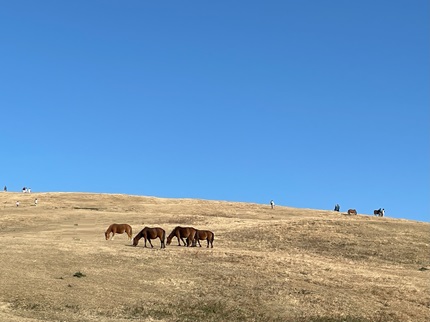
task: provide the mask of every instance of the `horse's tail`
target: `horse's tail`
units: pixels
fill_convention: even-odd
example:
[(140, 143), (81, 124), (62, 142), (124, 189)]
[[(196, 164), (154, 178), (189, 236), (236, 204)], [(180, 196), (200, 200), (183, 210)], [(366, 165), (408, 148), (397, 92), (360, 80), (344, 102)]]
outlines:
[[(211, 248), (213, 248), (214, 237), (215, 235), (211, 230), (211, 239), (210, 240)], [(208, 242), (208, 246), (209, 248), (209, 244)]]
[(193, 229), (191, 232), (190, 236), (192, 241), (194, 241), (197, 236), (196, 237), (197, 233), (197, 229)]
[(195, 242), (194, 241), (196, 237), (196, 231), (198, 231), (194, 228), (190, 228), (188, 237), (187, 238), (187, 246), (191, 246), (191, 247), (195, 246)]
[(161, 248), (165, 248), (166, 247), (165, 244), (165, 239), (166, 233), (164, 229), (162, 229), (162, 235)]

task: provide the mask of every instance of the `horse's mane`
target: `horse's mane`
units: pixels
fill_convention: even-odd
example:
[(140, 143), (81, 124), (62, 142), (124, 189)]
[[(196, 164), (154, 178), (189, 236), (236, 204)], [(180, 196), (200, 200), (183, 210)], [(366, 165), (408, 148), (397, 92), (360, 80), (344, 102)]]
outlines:
[(171, 232), (168, 236), (168, 238), (173, 238), (175, 236), (175, 232), (182, 227), (178, 226), (176, 226)]

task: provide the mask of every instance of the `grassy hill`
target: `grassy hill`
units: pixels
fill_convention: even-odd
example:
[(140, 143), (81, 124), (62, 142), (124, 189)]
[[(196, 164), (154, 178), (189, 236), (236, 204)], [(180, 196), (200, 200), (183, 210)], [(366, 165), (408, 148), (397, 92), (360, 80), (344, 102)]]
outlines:
[[(430, 275), (430, 223), (419, 222), (363, 215), (351, 216), (330, 211), (277, 207), (272, 210), (269, 205), (186, 199), (169, 199), (139, 196), (77, 193), (0, 193), (0, 321), (241, 321), (428, 321), (430, 317), (429, 279)], [(180, 225), (212, 230), (215, 234), (214, 248), (198, 247), (179, 247), (175, 238), (170, 246), (160, 250), (160, 240), (153, 241), (154, 248), (132, 247), (125, 235), (117, 235), (114, 240), (105, 241), (104, 231), (113, 222), (131, 224), (134, 236), (145, 226), (161, 226), (168, 235), (175, 226)], [(38, 206), (33, 204), (37, 196)]]

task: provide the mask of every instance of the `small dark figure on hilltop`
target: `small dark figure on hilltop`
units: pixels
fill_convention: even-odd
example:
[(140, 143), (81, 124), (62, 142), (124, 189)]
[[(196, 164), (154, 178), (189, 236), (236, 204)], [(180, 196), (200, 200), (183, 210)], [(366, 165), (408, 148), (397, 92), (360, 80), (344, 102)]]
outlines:
[(7, 186), (4, 186), (4, 191), (7, 192)]
[(273, 200), (270, 201), (271, 209), (274, 209), (275, 204)]
[(374, 215), (382, 217), (384, 217), (385, 211), (384, 209), (379, 208), (378, 210), (374, 210)]
[(334, 211), (339, 212), (340, 211), (340, 207), (339, 204), (336, 204), (334, 210)]

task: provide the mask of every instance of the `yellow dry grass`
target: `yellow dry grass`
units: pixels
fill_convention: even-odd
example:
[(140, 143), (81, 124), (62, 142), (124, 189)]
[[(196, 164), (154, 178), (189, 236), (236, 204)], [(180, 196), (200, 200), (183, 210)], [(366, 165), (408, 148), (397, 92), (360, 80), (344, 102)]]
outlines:
[[(0, 193), (0, 321), (217, 321), (428, 321), (430, 316), (429, 278), (430, 274), (430, 223), (360, 215), (350, 216), (330, 211), (277, 207), (273, 210), (267, 205), (187, 199), (170, 199), (123, 195), (71, 193), (27, 193)], [(131, 224), (134, 235), (145, 226), (161, 226), (168, 234), (177, 224), (212, 230), (215, 234), (214, 248), (184, 247), (177, 246), (176, 237), (166, 249), (161, 249), (159, 240), (153, 241), (154, 248), (132, 247), (125, 235), (117, 235), (113, 241), (104, 240), (104, 231), (113, 222)], [(36, 197), (40, 200), (36, 207), (33, 202)], [(20, 207), (14, 206), (19, 199)]]

